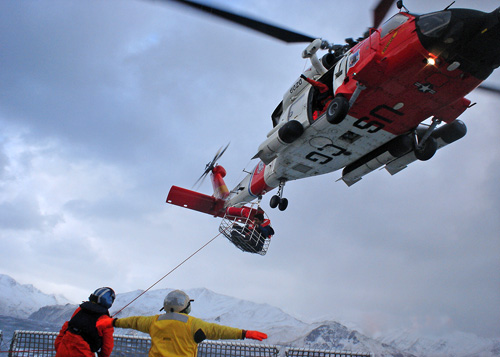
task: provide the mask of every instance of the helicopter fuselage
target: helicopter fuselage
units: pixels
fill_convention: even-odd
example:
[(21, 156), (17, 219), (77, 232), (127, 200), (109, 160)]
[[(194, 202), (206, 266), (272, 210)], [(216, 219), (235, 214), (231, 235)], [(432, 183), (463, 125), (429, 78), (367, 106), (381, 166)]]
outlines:
[[(472, 103), (464, 97), (482, 83), (500, 64), (500, 7), (489, 13), (468, 9), (451, 9), (420, 15), (400, 12), (356, 42), (348, 39), (345, 46), (331, 44), (254, 20), (240, 17), (225, 11), (217, 10), (219, 16), (288, 42), (311, 41), (301, 55), (310, 59), (311, 65), (289, 88), (271, 116), (273, 127), (259, 146), (254, 158), (260, 159), (252, 171), (230, 192), (224, 182), (225, 170), (215, 163), (225, 150), (219, 151), (207, 167), (203, 176), (210, 171), (215, 193), (211, 196), (173, 186), (167, 198), (167, 202), (224, 218), (230, 207), (242, 207), (276, 188), (279, 192), (270, 199), (271, 208), (287, 209), (288, 201), (283, 195), (283, 187), (286, 182), (342, 170), (340, 179), (350, 186), (361, 180), (363, 176), (379, 168), (385, 168), (392, 176), (417, 160), (426, 161), (433, 157), (437, 150), (462, 138), (467, 132), (465, 124), (457, 119)], [(316, 53), (322, 48), (329, 52), (319, 60)], [(200, 5), (187, 0), (177, 1), (196, 8)]]
[[(304, 72), (304, 76), (327, 85), (330, 89), (329, 97), (318, 103), (318, 89), (302, 77), (294, 82), (273, 114), (273, 127), (260, 147), (255, 157), (261, 159), (252, 172), (231, 191), (225, 206), (236, 206), (249, 202), (286, 182), (344, 169), (341, 179), (351, 186), (367, 173), (384, 166), (391, 174), (395, 174), (417, 159), (426, 160), (438, 149), (465, 136), (466, 126), (456, 119), (472, 104), (465, 96), (474, 89), (499, 65), (496, 52), (488, 59), (475, 58), (468, 48), (481, 41), (481, 34), (498, 39), (487, 26), (492, 17), (498, 16), (498, 10), (488, 14), (473, 10), (457, 9), (419, 16), (400, 12), (363, 40), (353, 46), (324, 71), (318, 70), (316, 64)], [(341, 120), (328, 118), (329, 104), (336, 97), (343, 97), (348, 104), (348, 112)], [(436, 142), (427, 157), (418, 154), (419, 140)], [(421, 124), (430, 117), (434, 121), (431, 126)], [(466, 30), (470, 25), (477, 28), (473, 34)], [(499, 32), (498, 20), (494, 31)], [(436, 125), (446, 123), (436, 130)]]

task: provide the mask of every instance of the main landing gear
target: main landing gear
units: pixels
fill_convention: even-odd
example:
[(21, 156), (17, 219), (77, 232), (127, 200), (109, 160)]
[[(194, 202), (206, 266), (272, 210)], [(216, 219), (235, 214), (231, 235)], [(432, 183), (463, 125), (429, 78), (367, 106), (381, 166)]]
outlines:
[(414, 152), (417, 159), (421, 161), (426, 161), (433, 157), (437, 150), (438, 146), (437, 142), (435, 138), (430, 135), (436, 127), (441, 123), (441, 120), (437, 118), (433, 118), (432, 123), (429, 127), (425, 132), (420, 140), (415, 131), (414, 138)]
[(283, 193), (283, 189), (285, 184), (285, 181), (281, 181), (278, 190), (277, 195), (272, 196), (270, 202), (270, 208), (274, 208), (278, 207), (280, 211), (284, 211), (287, 207), (288, 205), (288, 201), (287, 199), (282, 197)]

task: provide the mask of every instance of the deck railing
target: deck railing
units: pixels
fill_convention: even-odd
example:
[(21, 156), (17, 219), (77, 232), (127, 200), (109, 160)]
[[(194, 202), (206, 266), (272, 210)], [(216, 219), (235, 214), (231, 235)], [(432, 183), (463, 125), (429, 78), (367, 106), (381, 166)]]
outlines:
[[(198, 357), (310, 357), (370, 357), (371, 353), (362, 353), (339, 351), (333, 351), (290, 347), (261, 344), (252, 344), (229, 341), (204, 341), (198, 345)], [(12, 338), (9, 351), (0, 351), (0, 355), (4, 356), (8, 353), (8, 357), (55, 357), (54, 343), (57, 333), (55, 332), (45, 332), (17, 330)], [(150, 337), (143, 337), (120, 335), (114, 335), (114, 347), (111, 357), (147, 357), (151, 342)]]

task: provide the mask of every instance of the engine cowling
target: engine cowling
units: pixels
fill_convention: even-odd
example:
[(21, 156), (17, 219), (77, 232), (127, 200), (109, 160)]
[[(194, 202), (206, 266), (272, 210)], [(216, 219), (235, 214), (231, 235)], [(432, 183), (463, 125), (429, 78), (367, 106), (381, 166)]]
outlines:
[(259, 147), (257, 155), (254, 157), (259, 157), (266, 165), (276, 158), (278, 153), (284, 149), (288, 145), (297, 140), (303, 133), (304, 129), (301, 123), (296, 120), (290, 120), (279, 127), (279, 129), (274, 131)]

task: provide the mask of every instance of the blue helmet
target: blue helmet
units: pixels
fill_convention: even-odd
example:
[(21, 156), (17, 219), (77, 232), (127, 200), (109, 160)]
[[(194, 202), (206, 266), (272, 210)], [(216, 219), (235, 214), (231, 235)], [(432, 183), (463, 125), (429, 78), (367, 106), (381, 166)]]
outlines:
[(101, 306), (107, 309), (111, 307), (115, 299), (115, 294), (114, 290), (108, 287), (104, 287), (97, 289), (91, 296), (90, 294), (89, 301), (96, 303)]

